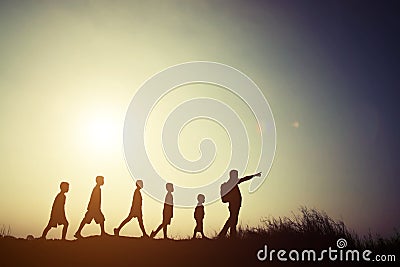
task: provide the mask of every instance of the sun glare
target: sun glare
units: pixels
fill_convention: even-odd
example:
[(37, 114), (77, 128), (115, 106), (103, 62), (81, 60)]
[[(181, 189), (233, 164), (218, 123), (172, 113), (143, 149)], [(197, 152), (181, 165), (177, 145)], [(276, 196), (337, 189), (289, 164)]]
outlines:
[(95, 144), (105, 144), (109, 143), (112, 139), (113, 135), (113, 126), (111, 122), (107, 120), (103, 120), (102, 118), (95, 118), (91, 123), (89, 126), (90, 135), (92, 140)]
[(118, 124), (116, 120), (109, 116), (104, 116), (96, 114), (87, 120), (84, 127), (85, 131), (85, 142), (90, 145), (91, 149), (108, 149), (110, 150), (117, 146), (118, 142), (121, 137), (119, 136), (120, 130)]

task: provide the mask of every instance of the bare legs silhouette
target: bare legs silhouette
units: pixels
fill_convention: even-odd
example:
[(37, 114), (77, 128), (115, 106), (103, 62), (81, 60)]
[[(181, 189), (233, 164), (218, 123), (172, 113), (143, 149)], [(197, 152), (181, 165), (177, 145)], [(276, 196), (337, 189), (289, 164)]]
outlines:
[[(91, 218), (89, 222), (89, 220), (85, 219), (86, 217), (85, 215), (85, 217), (80, 224), (80, 225), (77, 231), (74, 236), (77, 238), (82, 238), (81, 232), (85, 224), (90, 224), (92, 220)], [(107, 235), (107, 233), (105, 231), (104, 221), (100, 221), (98, 222), (95, 218), (95, 222), (100, 225), (101, 233), (101, 235)]]
[(163, 230), (164, 239), (167, 239), (167, 228), (170, 223), (173, 216), (173, 197), (172, 192), (174, 192), (174, 189), (173, 184), (167, 182), (166, 187), (167, 193), (165, 199), (164, 207), (163, 212), (163, 219), (162, 223), (158, 226), (156, 230), (151, 232), (150, 237), (151, 238), (153, 238), (162, 228)]
[(81, 232), (85, 224), (90, 224), (93, 219), (94, 219), (96, 223), (100, 225), (101, 233), (101, 235), (108, 235), (105, 231), (104, 223), (105, 219), (104, 215), (101, 211), (101, 188), (100, 188), (104, 183), (104, 177), (102, 176), (97, 176), (96, 179), (96, 185), (93, 190), (91, 196), (87, 209), (87, 211), (77, 231), (74, 236), (77, 238), (82, 238)]
[[(62, 236), (62, 240), (65, 240), (66, 238), (66, 236), (69, 224), (70, 223), (66, 222), (64, 223), (60, 223), (60, 225), (63, 225)], [(47, 235), (47, 234), (52, 227), (53, 227), (55, 226), (50, 226), (49, 223), (43, 231), (41, 238), (45, 239)]]
[(142, 209), (142, 196), (140, 191), (143, 187), (143, 181), (139, 179), (136, 183), (136, 189), (133, 197), (131, 209), (129, 214), (126, 219), (122, 221), (118, 228), (114, 228), (114, 234), (118, 236), (121, 229), (124, 226), (133, 218), (135, 217), (138, 219), (139, 225), (143, 235), (143, 237), (148, 237), (148, 236), (145, 230), (143, 222)]
[[(128, 216), (124, 221), (120, 222), (122, 223), (118, 226), (120, 227), (114, 229), (114, 233), (115, 235), (119, 235), (120, 230), (134, 217), (129, 215)], [(138, 217), (137, 217), (140, 228), (144, 237), (148, 237), (147, 233), (146, 233), (143, 221), (142, 216)]]
[(161, 223), (157, 228), (156, 230), (152, 231), (150, 237), (153, 238), (162, 228), (163, 230), (163, 235), (164, 239), (168, 239), (167, 234), (167, 228), (168, 224), (166, 223)]

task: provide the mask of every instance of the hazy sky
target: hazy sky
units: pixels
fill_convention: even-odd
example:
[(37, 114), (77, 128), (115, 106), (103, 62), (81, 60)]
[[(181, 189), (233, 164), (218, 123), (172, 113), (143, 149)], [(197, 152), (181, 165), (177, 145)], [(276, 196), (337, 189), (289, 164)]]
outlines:
[[(361, 233), (369, 230), (387, 235), (400, 224), (399, 191), (400, 128), (399, 113), (399, 25), (396, 10), (390, 2), (367, 4), (362, 1), (81, 1), (0, 1), (0, 152), (0, 225), (10, 225), (13, 235), (24, 237), (29, 234), (40, 235), (48, 220), (52, 203), (62, 180), (70, 182), (70, 191), (67, 195), (66, 212), (71, 226), (67, 237), (71, 238), (84, 214), (97, 175), (105, 175), (102, 204), (106, 220), (106, 230), (110, 232), (129, 214), (134, 185), (124, 160), (122, 138), (125, 113), (132, 98), (139, 87), (147, 78), (172, 65), (195, 60), (207, 60), (224, 63), (244, 72), (260, 87), (271, 106), (277, 128), (277, 148), (275, 161), (265, 184), (255, 194), (247, 194), (247, 185), (242, 185), (243, 205), (240, 215), (240, 223), (256, 226), (262, 217), (288, 215), (302, 205), (322, 209), (335, 219), (342, 219), (350, 227)], [(206, 206), (205, 231), (209, 235), (220, 229), (228, 216), (227, 205), (217, 203)], [(194, 226), (193, 209), (178, 209), (169, 229), (173, 236), (191, 235)], [(146, 229), (150, 231), (161, 222), (162, 204), (144, 195), (143, 210)], [(141, 235), (137, 222), (131, 222), (120, 234)], [(98, 233), (98, 227), (92, 223), (82, 234)], [(61, 229), (50, 231), (49, 237), (59, 237)], [(190, 147), (182, 146), (185, 153), (191, 153)]]

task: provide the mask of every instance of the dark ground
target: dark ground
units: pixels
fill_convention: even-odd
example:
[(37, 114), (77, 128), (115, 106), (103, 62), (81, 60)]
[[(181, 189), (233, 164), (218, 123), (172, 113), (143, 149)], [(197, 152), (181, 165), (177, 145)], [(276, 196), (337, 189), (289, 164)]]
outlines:
[[(225, 239), (221, 240), (162, 240), (142, 239), (126, 237), (99, 237), (96, 236), (72, 241), (50, 240), (27, 240), (8, 237), (0, 239), (0, 266), (4, 267), (9, 266), (87, 266), (205, 266), (296, 266), (310, 266), (312, 262), (297, 262), (283, 263), (276, 260), (272, 262), (267, 261), (261, 262), (257, 259), (256, 253), (268, 242), (260, 239), (236, 240)], [(353, 262), (346, 264), (342, 262), (316, 262), (313, 266), (386, 266), (386, 264), (364, 264), (358, 265)], [(286, 241), (281, 247), (286, 249), (291, 246), (290, 241)], [(280, 247), (273, 246), (274, 250)]]
[(6, 238), (0, 239), (0, 266), (11, 266), (114, 266), (214, 266), (218, 265), (225, 266), (229, 266), (229, 262), (246, 266), (252, 265), (257, 263), (256, 252), (255, 248), (236, 242), (229, 242), (229, 249), (225, 249), (226, 241), (206, 240), (162, 240), (142, 239), (122, 237), (91, 237), (73, 241), (49, 240), (29, 240)]

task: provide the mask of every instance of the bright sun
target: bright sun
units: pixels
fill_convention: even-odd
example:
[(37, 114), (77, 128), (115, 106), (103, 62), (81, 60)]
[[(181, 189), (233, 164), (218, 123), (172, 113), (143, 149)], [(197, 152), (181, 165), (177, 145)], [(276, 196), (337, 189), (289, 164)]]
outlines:
[(83, 127), (84, 131), (85, 142), (90, 145), (90, 149), (104, 149), (111, 150), (117, 146), (120, 140), (121, 136), (119, 135), (120, 131), (119, 126), (116, 119), (109, 115), (99, 114), (94, 114), (86, 119)]
[(114, 130), (112, 121), (103, 119), (104, 118), (95, 118), (89, 125), (89, 132), (91, 137), (91, 141), (95, 144), (97, 145), (110, 143), (112, 140)]

